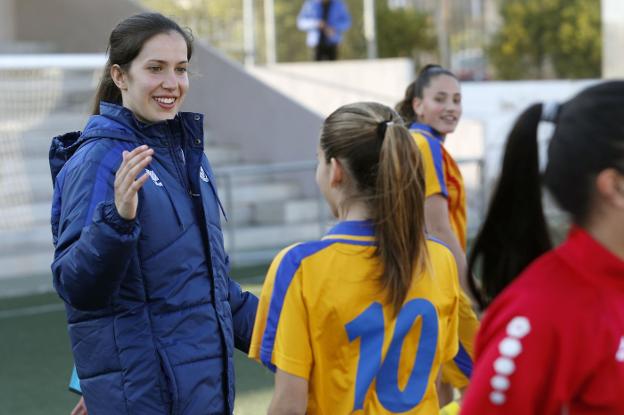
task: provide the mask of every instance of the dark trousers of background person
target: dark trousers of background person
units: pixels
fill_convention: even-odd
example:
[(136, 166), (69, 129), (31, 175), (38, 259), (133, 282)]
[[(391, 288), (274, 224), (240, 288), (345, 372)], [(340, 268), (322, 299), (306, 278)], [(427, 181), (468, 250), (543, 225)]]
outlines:
[(314, 57), (316, 61), (333, 61), (337, 59), (337, 52), (338, 46), (337, 44), (333, 44), (319, 43), (315, 49)]

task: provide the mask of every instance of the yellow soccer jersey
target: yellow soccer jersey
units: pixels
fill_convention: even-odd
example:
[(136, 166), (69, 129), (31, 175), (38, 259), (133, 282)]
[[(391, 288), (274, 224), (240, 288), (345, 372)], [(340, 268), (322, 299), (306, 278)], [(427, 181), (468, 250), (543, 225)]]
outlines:
[(467, 234), (465, 192), (461, 173), (457, 164), (443, 146), (442, 141), (428, 125), (415, 123), (410, 126), (410, 131), (416, 142), (423, 158), (426, 192), (427, 197), (437, 194), (444, 196), (447, 200), (451, 226), (464, 251), (466, 251)]
[(267, 366), (307, 379), (309, 383), (308, 414), (435, 414), (439, 409), (435, 384), (441, 364), (453, 359), (459, 349), (457, 336), (459, 291), (456, 264), (450, 251), (439, 242), (428, 240), (429, 265), (426, 271), (415, 276), (403, 307), (395, 318), (379, 284), (380, 262), (374, 255), (375, 248), (372, 223), (368, 221), (346, 221), (338, 224), (321, 240), (290, 246), (277, 255), (268, 272), (263, 288), (255, 323), (249, 355)]
[[(430, 126), (423, 124), (415, 123), (410, 126), (410, 130), (421, 152), (423, 160), (425, 174), (426, 196), (440, 194), (447, 199), (450, 223), (453, 231), (465, 252), (466, 249), (467, 228), (465, 192), (461, 173), (456, 163), (442, 144), (442, 140)], [(445, 365), (442, 371), (442, 379), (458, 388), (463, 388), (467, 386), (472, 372), (474, 352), (474, 344), (479, 325), (478, 319), (472, 308), (470, 301), (464, 292), (460, 289), (459, 326), (459, 351), (453, 362)]]

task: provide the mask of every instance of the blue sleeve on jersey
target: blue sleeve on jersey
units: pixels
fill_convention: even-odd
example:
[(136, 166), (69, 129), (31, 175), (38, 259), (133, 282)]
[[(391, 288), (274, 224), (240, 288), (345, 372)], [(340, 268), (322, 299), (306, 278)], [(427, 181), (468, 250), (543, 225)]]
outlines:
[(260, 352), (260, 359), (265, 366), (275, 372), (275, 367), (271, 361), (279, 320), (287, 292), (294, 277), (303, 259), (336, 242), (329, 239), (329, 241), (320, 241), (298, 245), (288, 252), (282, 259), (276, 272), (272, 296), (267, 317), (267, 321)]
[(440, 185), (441, 192), (443, 196), (448, 197), (448, 190), (444, 178), (443, 161), (441, 144), (436, 138), (432, 137), (428, 134), (423, 134), (425, 138), (426, 138), (430, 148), (435, 169), (437, 178)]
[(454, 359), (455, 363), (462, 373), (469, 379), (471, 376), (473, 368), (473, 364), (472, 360), (464, 347), (460, 341), (459, 345), (459, 349), (457, 354)]

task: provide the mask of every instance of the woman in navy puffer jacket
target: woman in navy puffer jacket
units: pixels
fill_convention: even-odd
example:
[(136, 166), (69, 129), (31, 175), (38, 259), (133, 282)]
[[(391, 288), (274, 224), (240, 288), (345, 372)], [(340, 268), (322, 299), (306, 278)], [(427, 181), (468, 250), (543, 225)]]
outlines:
[(258, 300), (230, 279), (220, 224), (220, 206), (209, 162), (203, 152), (203, 117), (199, 114), (178, 112), (188, 89), (187, 67), (192, 53), (192, 38), (174, 22), (160, 14), (144, 13), (126, 19), (111, 32), (108, 60), (98, 92), (94, 113), (82, 133), (70, 133), (54, 139), (50, 153), (54, 192), (51, 222), (56, 254), (52, 265), (55, 288), (66, 304), (69, 332), (80, 385), (89, 414), (229, 414), (233, 412), (234, 390), (233, 348), (247, 351)]

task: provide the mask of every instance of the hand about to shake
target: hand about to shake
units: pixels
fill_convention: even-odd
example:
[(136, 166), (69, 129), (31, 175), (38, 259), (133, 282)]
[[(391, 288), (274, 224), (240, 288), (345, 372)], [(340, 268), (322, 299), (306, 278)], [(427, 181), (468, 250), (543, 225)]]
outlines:
[[(141, 145), (130, 152), (123, 150), (122, 157), (122, 162), (116, 173), (114, 185), (115, 197), (115, 206), (120, 216), (127, 220), (133, 220), (136, 216), (138, 204), (138, 192), (146, 181), (149, 175), (144, 169), (148, 166), (151, 161), (154, 151), (145, 145)], [(144, 172), (140, 177), (136, 177), (142, 172)]]

